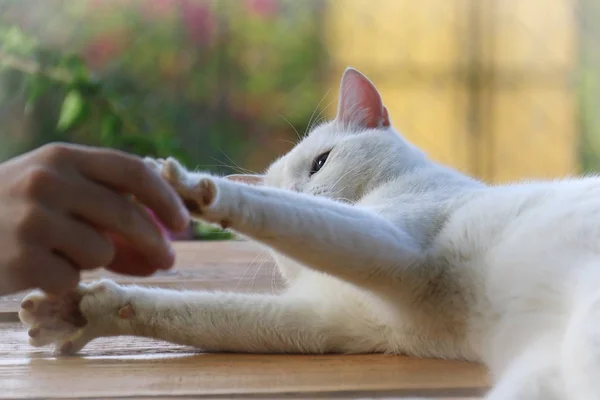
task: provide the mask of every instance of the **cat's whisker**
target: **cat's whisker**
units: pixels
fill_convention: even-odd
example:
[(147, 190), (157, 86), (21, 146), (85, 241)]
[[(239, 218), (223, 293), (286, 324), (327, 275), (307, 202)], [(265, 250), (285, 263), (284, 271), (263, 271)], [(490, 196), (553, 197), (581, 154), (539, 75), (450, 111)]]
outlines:
[[(357, 171), (361, 167), (358, 165), (352, 167), (338, 178), (332, 185), (327, 188), (327, 190), (332, 198), (334, 198), (337, 200), (344, 200), (348, 203), (354, 203), (351, 199), (341, 198), (337, 196), (344, 191), (348, 186), (348, 184), (341, 188), (337, 189), (334, 188), (339, 184), (339, 182), (343, 179), (350, 174)], [(317, 195), (323, 194), (327, 191), (318, 189), (313, 192)]]
[(246, 268), (240, 277), (235, 287), (234, 286), (234, 291), (236, 291), (239, 287), (241, 283), (244, 279), (249, 270), (256, 264), (257, 264), (259, 259), (264, 256), (264, 253), (260, 253), (256, 255), (252, 261)]
[[(218, 163), (219, 164), (214, 164), (209, 166), (215, 167), (225, 167), (230, 169), (238, 173), (244, 173), (246, 172), (240, 170), (238, 167), (231, 165), (227, 164), (220, 160), (213, 157), (210, 158)], [(202, 165), (196, 165), (196, 171), (199, 172), (199, 167), (202, 167)], [(210, 165), (203, 165), (204, 166), (208, 166)]]
[(207, 168), (224, 167), (231, 168), (231, 169), (241, 173), (246, 173), (246, 171), (243, 171), (236, 167), (228, 164), (222, 163), (216, 164), (197, 164), (194, 169), (196, 171), (200, 172), (202, 168)]
[(232, 165), (225, 163), (222, 161), (215, 158), (211, 158), (215, 161), (221, 163), (216, 166), (221, 166), (229, 168), (233, 170), (238, 173), (245, 174), (256, 174), (253, 171), (243, 168), (236, 164)]
[(305, 136), (310, 132), (318, 125), (326, 119), (325, 115), (324, 115), (326, 111), (333, 103), (333, 101), (331, 101), (319, 111), (319, 112), (312, 123), (309, 123), (307, 128), (305, 132)]
[(307, 125), (307, 129), (305, 131), (303, 136), (306, 136), (307, 133), (310, 132), (311, 125), (315, 114), (321, 105), (322, 103), (328, 95), (330, 91), (330, 89), (328, 89), (318, 103), (310, 117)]
[(263, 267), (268, 260), (269, 259), (269, 255), (267, 254), (263, 254), (263, 256), (258, 266), (255, 271), (251, 281), (248, 288), (251, 292), (254, 288), (254, 285), (259, 272), (260, 272)]
[(284, 139), (277, 139), (278, 142), (282, 142), (290, 144), (294, 146), (298, 143), (295, 143), (291, 141)]
[(331, 187), (334, 188), (345, 178), (349, 175), (354, 173), (360, 168), (358, 167), (352, 167), (338, 178)]
[[(292, 128), (296, 135), (299, 141), (302, 139), (302, 138), (298, 131), (291, 122), (282, 115), (280, 114), (278, 114), (280, 118), (281, 118), (287, 123), (288, 123), (291, 128)], [(291, 143), (294, 145), (295, 145), (295, 143)]]
[[(331, 186), (332, 189), (336, 187), (339, 183), (339, 182), (345, 178), (350, 174), (355, 172), (361, 168), (362, 168), (362, 166), (358, 164), (356, 165), (355, 165), (350, 168), (335, 181)], [(347, 185), (343, 188), (345, 189), (347, 186)]]
[(276, 287), (275, 289), (276, 284), (276, 280), (277, 266), (274, 264), (271, 269), (271, 291), (272, 295), (275, 295), (276, 293)]
[(221, 150), (219, 150), (230, 162), (240, 170), (243, 171), (248, 174), (257, 174), (256, 172), (245, 168), (243, 168), (240, 166), (223, 151)]

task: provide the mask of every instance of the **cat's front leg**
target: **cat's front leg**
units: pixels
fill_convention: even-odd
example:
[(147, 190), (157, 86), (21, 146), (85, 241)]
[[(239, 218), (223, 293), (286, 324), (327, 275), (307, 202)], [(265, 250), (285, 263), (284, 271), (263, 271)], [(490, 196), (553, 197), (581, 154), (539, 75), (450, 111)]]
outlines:
[(323, 306), (307, 299), (270, 295), (171, 290), (130, 285), (124, 286), (106, 280), (80, 286), (76, 291), (59, 297), (52, 297), (40, 292), (33, 292), (24, 299), (19, 315), (20, 319), (29, 329), (30, 342), (34, 347), (54, 346), (58, 354), (73, 354), (78, 352), (89, 342), (99, 337), (122, 336), (136, 336), (156, 339), (209, 351), (221, 351), (275, 353), (319, 353), (352, 349), (354, 342), (346, 334), (344, 328), (331, 323), (319, 308)]
[[(262, 186), (253, 186), (201, 173), (188, 172), (174, 159), (156, 161), (151, 159), (147, 162), (159, 171), (177, 191), (194, 217), (226, 227), (268, 246), (278, 252), (307, 266), (363, 286), (372, 286), (378, 289), (392, 287), (390, 280), (409, 286), (421, 285), (424, 279), (423, 272), (417, 268), (411, 268), (420, 264), (424, 255), (416, 239), (399, 227), (370, 210), (311, 195)], [(395, 292), (402, 288), (396, 285)]]

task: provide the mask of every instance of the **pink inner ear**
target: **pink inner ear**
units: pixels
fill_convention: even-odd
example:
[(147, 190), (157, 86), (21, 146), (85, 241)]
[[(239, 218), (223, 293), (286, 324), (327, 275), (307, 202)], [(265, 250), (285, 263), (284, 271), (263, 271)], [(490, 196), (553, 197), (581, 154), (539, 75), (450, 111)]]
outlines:
[(381, 97), (376, 88), (366, 76), (354, 69), (348, 68), (343, 75), (340, 87), (340, 96), (337, 120), (348, 126), (352, 125), (367, 128), (374, 128), (387, 127), (390, 125), (388, 112), (382, 101)]

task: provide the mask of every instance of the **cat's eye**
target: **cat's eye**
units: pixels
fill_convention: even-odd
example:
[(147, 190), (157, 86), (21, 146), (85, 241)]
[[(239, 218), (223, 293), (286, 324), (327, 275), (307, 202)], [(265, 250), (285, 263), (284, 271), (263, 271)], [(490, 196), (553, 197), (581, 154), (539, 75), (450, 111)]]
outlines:
[(320, 170), (325, 164), (330, 153), (330, 151), (328, 151), (318, 156), (313, 162), (310, 173), (311, 176)]

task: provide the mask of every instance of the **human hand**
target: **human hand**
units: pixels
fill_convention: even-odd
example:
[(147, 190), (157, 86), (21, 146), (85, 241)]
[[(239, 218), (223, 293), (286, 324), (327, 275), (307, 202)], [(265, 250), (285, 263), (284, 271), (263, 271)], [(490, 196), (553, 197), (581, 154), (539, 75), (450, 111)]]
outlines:
[(50, 144), (11, 160), (0, 165), (0, 295), (36, 287), (52, 294), (59, 294), (74, 288), (79, 281), (80, 271), (103, 266), (110, 270), (125, 274), (144, 276), (152, 274), (158, 269), (169, 269), (174, 261), (174, 255), (169, 243), (157, 223), (141, 205), (129, 199), (126, 195), (131, 195), (153, 212), (166, 228), (175, 231), (183, 230), (188, 225), (189, 215), (176, 193), (155, 171), (145, 165), (141, 159), (118, 151), (63, 144)]

